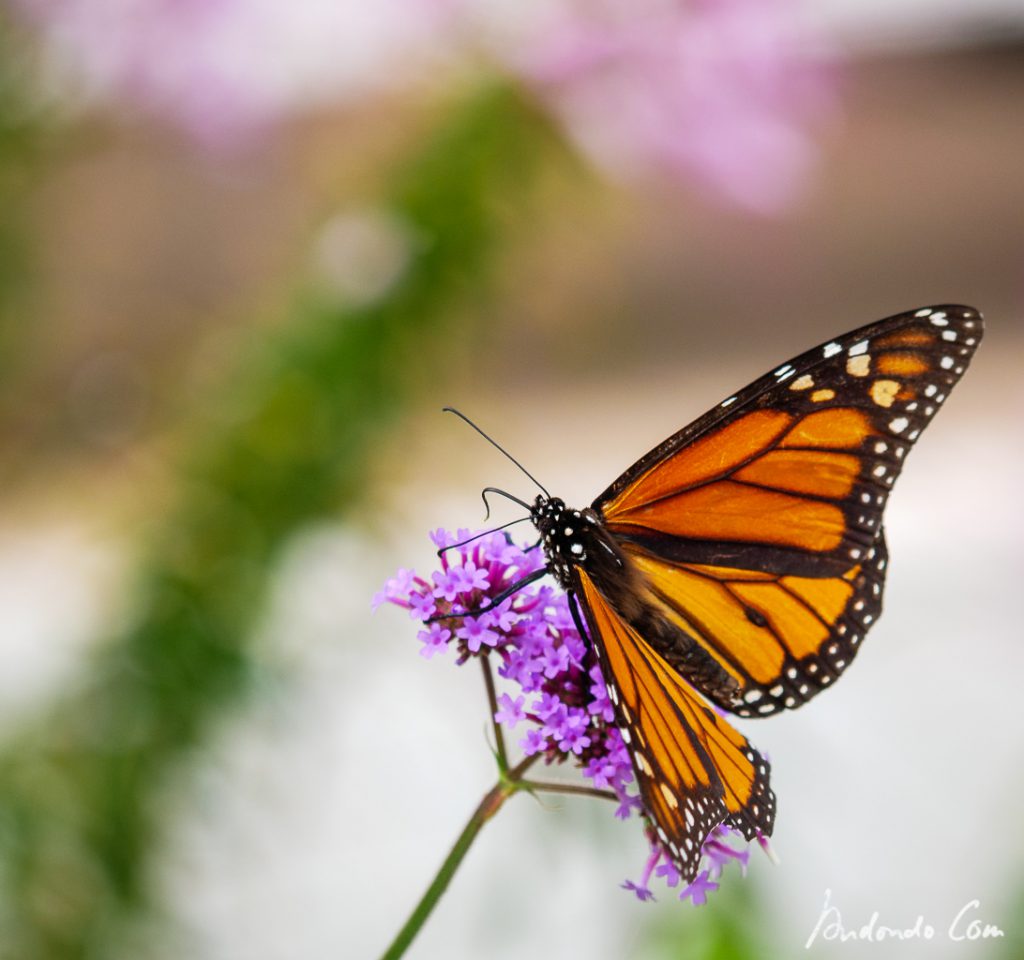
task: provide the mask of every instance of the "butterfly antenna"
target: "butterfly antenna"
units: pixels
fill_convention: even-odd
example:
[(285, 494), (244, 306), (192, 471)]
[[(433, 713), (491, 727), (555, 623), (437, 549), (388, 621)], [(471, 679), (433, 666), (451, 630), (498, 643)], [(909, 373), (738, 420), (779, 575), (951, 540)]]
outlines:
[(466, 423), (520, 469), (546, 496), (550, 498), (550, 493), (519, 461), (510, 454), (471, 420), (455, 408), (445, 406), (442, 411), (454, 414)]
[(440, 557), (449, 550), (454, 549), (475, 541), (490, 534), (506, 529), (516, 524), (532, 519), (528, 516), (510, 521), (497, 527), (486, 530), (466, 539), (439, 549), (436, 554)]
[[(511, 501), (516, 503), (529, 511), (532, 511), (532, 507), (521, 499), (503, 490), (492, 487), (485, 487), (481, 493), (481, 495), (486, 507), (485, 521), (489, 518), (490, 512), (490, 505), (487, 499), (487, 493), (493, 493), (502, 496)], [(529, 516), (521, 519), (532, 519)]]

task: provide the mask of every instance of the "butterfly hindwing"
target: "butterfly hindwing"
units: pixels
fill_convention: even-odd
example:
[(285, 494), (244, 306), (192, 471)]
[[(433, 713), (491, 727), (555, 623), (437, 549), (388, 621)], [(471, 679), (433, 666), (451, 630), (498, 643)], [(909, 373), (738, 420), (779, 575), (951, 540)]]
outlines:
[(641, 796), (663, 843), (687, 883), (697, 875), (703, 841), (718, 824), (727, 823), (742, 832), (747, 839), (771, 835), (775, 812), (775, 799), (769, 785), (769, 765), (731, 724), (705, 703), (642, 636), (617, 614), (584, 569), (577, 569), (575, 593), (584, 609), (591, 639), (608, 686), (621, 734), (630, 752)]
[[(649, 585), (648, 604), (658, 607), (686, 636), (694, 639), (736, 681), (737, 689), (732, 695), (710, 686), (701, 686), (701, 692), (721, 707), (743, 716), (765, 716), (803, 704), (836, 680), (854, 658), (867, 631), (880, 615), (887, 557), (884, 537), (881, 533), (862, 561), (841, 576), (810, 578), (698, 564), (671, 563), (628, 543), (622, 549)], [(692, 675), (692, 663), (677, 659), (674, 647), (662, 646), (658, 651), (684, 676)]]

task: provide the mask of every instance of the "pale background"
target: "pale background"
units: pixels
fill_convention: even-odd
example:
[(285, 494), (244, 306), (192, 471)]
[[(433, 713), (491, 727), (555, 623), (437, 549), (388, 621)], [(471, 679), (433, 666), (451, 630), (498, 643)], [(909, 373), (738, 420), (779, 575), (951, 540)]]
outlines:
[[(937, 929), (933, 943), (816, 945), (810, 957), (1009, 957), (1007, 944), (950, 944), (944, 930), (963, 904), (979, 898), (978, 917), (1019, 937), (1024, 873), (1021, 576), (1024, 362), (1024, 20), (1019, 3), (918, 0), (900, 5), (829, 2), (815, 11), (853, 58), (842, 83), (842, 107), (822, 140), (819, 167), (804, 197), (781, 217), (767, 220), (708, 204), (676, 184), (618, 187), (556, 174), (547, 215), (504, 261), (492, 305), (444, 366), (423, 371), (408, 416), (378, 443), (372, 516), (304, 531), (287, 549), (259, 637), (260, 684), (193, 753), (187, 772), (167, 785), (167, 822), (153, 882), (177, 931), (160, 948), (167, 957), (252, 960), (375, 956), (387, 944), (494, 775), (485, 739), (485, 707), (477, 673), (416, 656), (415, 625), (394, 608), (369, 615), (369, 598), (398, 566), (432, 569), (427, 529), (481, 524), (480, 487), (491, 484), (531, 497), (529, 483), (439, 408), (449, 402), (475, 418), (561, 497), (582, 505), (644, 451), (745, 383), (814, 343), (888, 314), (929, 303), (968, 302), (985, 312), (989, 329), (974, 364), (911, 458), (886, 514), (891, 560), (885, 614), (839, 687), (794, 714), (741, 726), (772, 760), (778, 802), (777, 867), (755, 852), (747, 881), (764, 904), (779, 957), (800, 956), (828, 888), (850, 927), (870, 919), (905, 928), (920, 914)], [(81, 675), (94, 637), (130, 605), (123, 594), (138, 528), (162, 507), (181, 394), (203, 390), (244, 337), (269, 325), (293, 270), (314, 264), (325, 197), (361, 210), (370, 173), (400, 142), (411, 94), (378, 93), (366, 44), (351, 42), (303, 93), (264, 152), (238, 165), (205, 159), (147, 118), (124, 121), (97, 109), (79, 146), (45, 173), (32, 206), (41, 252), (39, 308), (48, 325), (24, 376), (25, 416), (2, 444), (14, 459), (0, 513), (0, 721), (10, 734)], [(686, 905), (641, 906), (617, 885), (640, 874), (645, 850), (635, 821), (620, 825), (598, 801), (535, 802), (518, 796), (489, 824), (409, 956), (427, 958), (545, 956), (648, 957), (650, 929)], [(320, 50), (320, 32), (307, 27), (310, 50)]]

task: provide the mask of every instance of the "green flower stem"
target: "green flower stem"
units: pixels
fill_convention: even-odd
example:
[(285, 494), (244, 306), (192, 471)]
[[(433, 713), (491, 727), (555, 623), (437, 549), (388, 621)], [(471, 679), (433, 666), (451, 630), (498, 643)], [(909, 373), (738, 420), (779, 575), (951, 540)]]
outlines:
[(524, 788), (527, 781), (522, 780), (522, 775), (538, 759), (537, 755), (526, 758), (501, 778), (483, 798), (464, 828), (424, 895), (388, 949), (382, 956), (382, 960), (396, 960), (404, 954), (436, 906), (466, 854), (482, 828), (498, 811), (507, 799)]
[(498, 709), (495, 685), (489, 657), (485, 655), (479, 658), (481, 663), (490, 710), (490, 714), (495, 740), (495, 754), (500, 772), (504, 774), (508, 771), (508, 762), (502, 727), (495, 718)]
[(540, 792), (588, 796), (618, 802), (619, 798), (613, 791), (600, 789), (581, 784), (559, 783), (549, 783), (534, 781), (524, 780), (519, 783), (520, 788), (532, 792)]
[(496, 743), (495, 754), (499, 769), (499, 780), (483, 798), (465, 826), (425, 893), (388, 949), (382, 956), (382, 960), (396, 960), (404, 954), (434, 909), (482, 827), (498, 812), (506, 800), (517, 792), (524, 791), (531, 793), (541, 792), (589, 796), (615, 801), (619, 799), (613, 792), (579, 784), (549, 783), (524, 779), (524, 775), (540, 756), (534, 755), (526, 758), (509, 770), (503, 735), (500, 724), (493, 719), (497, 709), (496, 690), (489, 657), (485, 655), (480, 658)]

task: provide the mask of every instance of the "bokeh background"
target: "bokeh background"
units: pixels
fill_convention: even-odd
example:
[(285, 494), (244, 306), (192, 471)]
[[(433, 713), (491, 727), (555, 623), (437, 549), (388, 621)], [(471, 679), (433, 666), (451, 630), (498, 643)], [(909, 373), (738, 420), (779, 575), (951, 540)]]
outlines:
[[(779, 867), (756, 853), (746, 880), (733, 872), (706, 907), (639, 903), (617, 885), (640, 872), (646, 850), (635, 821), (620, 824), (600, 801), (515, 798), (485, 830), (409, 957), (589, 956), (594, 958), (899, 957), (1015, 958), (1024, 955), (1020, 576), (1024, 307), (1024, 12), (1017, 0), (608, 2), (435, 0), (286, 4), (221, 0), (2, 0), (0, 21), (0, 958), (260, 960), (374, 957), (386, 947), (494, 775), (478, 673), (418, 657), (414, 624), (392, 607), (370, 614), (370, 597), (399, 565), (432, 569), (427, 529), (481, 524), (480, 487), (491, 483), (531, 497), (526, 479), (439, 407), (459, 405), (566, 499), (584, 504), (645, 450), (766, 369), (843, 330), (924, 303), (968, 302), (985, 311), (989, 330), (974, 365), (915, 453), (887, 513), (892, 562), (885, 615), (844, 682), (803, 711), (743, 728), (774, 763)], [(933, 924), (931, 942), (806, 943), (829, 890), (847, 926)], [(974, 899), (970, 916), (1004, 929), (1004, 938), (954, 943), (948, 923)]]

